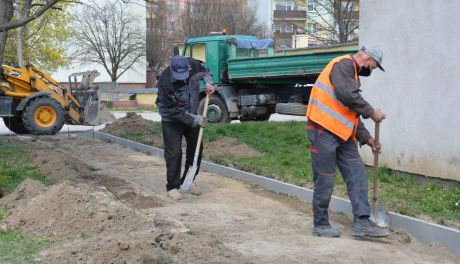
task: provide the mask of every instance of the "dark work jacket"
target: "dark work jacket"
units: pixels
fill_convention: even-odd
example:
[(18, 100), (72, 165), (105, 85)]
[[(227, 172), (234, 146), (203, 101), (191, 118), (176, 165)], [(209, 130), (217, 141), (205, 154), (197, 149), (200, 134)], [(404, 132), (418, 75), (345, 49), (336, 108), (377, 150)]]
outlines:
[[(331, 82), (334, 87), (334, 92), (337, 98), (346, 106), (364, 118), (368, 118), (372, 116), (373, 112), (373, 107), (361, 96), (360, 91), (355, 79), (355, 68), (351, 59), (344, 59), (334, 65), (330, 75)], [(363, 124), (360, 118), (356, 132), (356, 138), (361, 144), (365, 144), (372, 137)]]
[(207, 83), (212, 84), (212, 75), (209, 69), (202, 66), (200, 61), (191, 58), (187, 58), (192, 69), (187, 84), (173, 79), (171, 74), (170, 67), (167, 67), (160, 76), (158, 84), (158, 95), (156, 103), (163, 121), (170, 122), (181, 122), (189, 126), (196, 127), (198, 124), (199, 117), (197, 114), (199, 102), (199, 81), (203, 80)]

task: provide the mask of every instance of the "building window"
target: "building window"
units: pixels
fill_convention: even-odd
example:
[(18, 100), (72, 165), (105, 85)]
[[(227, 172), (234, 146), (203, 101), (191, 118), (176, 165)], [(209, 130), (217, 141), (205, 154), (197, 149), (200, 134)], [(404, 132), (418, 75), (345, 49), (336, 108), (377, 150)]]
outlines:
[(156, 4), (151, 4), (151, 6), (147, 6), (146, 8), (148, 14), (149, 13), (157, 14), (159, 10), (159, 6)]
[(292, 33), (293, 31), (293, 25), (285, 24), (287, 23), (282, 23), (280, 26), (280, 32), (285, 33)]
[(308, 12), (315, 12), (316, 10), (316, 0), (308, 0), (307, 9)]
[(308, 23), (307, 26), (308, 31), (311, 35), (312, 34), (316, 33), (316, 24), (312, 23)]
[(276, 3), (276, 10), (297, 10), (297, 6), (296, 3), (292, 2), (280, 1)]
[(176, 5), (172, 4), (168, 4), (167, 8), (168, 12), (168, 13), (173, 14), (176, 12)]

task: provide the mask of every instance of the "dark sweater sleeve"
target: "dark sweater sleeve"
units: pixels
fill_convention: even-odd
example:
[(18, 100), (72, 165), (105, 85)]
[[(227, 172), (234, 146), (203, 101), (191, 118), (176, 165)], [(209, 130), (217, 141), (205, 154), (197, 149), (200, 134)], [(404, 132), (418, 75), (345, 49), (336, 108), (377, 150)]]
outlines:
[(368, 118), (372, 116), (373, 112), (373, 107), (361, 96), (359, 88), (354, 78), (355, 75), (353, 61), (350, 59), (345, 59), (335, 64), (330, 74), (330, 80), (334, 87), (334, 91), (337, 98), (346, 106), (360, 115), (364, 118)]
[(371, 136), (368, 130), (366, 129), (364, 124), (360, 118), (359, 117), (358, 124), (356, 131), (356, 137), (360, 144), (362, 145), (366, 144), (371, 137)]

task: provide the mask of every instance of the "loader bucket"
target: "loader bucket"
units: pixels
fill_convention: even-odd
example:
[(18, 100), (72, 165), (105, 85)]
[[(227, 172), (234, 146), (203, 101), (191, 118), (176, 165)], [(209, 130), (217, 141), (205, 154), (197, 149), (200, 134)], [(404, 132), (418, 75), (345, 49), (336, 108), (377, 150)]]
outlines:
[(88, 125), (93, 125), (95, 126), (109, 123), (114, 122), (115, 118), (108, 110), (104, 103), (99, 100), (95, 101), (89, 101), (85, 107), (84, 108), (83, 114), (82, 119), (83, 117), (83, 124)]

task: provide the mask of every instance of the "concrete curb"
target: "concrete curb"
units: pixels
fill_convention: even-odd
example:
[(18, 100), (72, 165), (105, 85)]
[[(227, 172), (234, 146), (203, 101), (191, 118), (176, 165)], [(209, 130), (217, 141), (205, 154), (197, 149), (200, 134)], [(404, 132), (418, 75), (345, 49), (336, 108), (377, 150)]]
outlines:
[[(427, 222), (419, 219), (392, 212), (390, 212), (390, 226), (394, 228), (402, 229), (412, 234), (423, 244), (428, 245), (438, 241), (442, 243), (452, 252), (460, 257), (460, 230), (455, 229), (432, 223)], [(202, 170), (243, 180), (263, 187), (271, 191), (300, 199), (302, 201), (311, 203), (313, 195), (313, 191), (309, 189), (250, 173), (220, 165), (205, 161), (202, 161), (201, 168)], [(147, 154), (163, 157), (163, 150), (159, 148), (149, 146), (144, 144), (96, 131), (90, 131), (83, 134), (87, 136), (119, 144)], [(348, 200), (333, 196), (330, 203), (330, 211), (337, 213), (341, 213), (352, 217), (351, 203)]]

